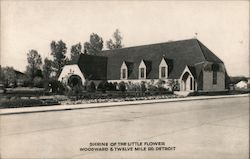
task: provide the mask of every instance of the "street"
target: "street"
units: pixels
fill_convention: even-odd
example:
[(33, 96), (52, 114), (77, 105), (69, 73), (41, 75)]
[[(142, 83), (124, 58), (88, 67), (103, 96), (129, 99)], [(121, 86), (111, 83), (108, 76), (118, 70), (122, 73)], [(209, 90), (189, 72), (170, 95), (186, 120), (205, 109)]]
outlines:
[[(107, 159), (130, 158), (149, 158), (202, 159), (249, 159), (249, 97), (239, 97), (237, 98), (232, 98), (201, 100), (152, 104), (134, 105), (115, 107), (97, 108), (73, 110), (23, 114), (9, 115), (0, 116), (1, 127), (0, 132), (0, 147), (1, 154), (0, 158), (61, 158), (73, 158), (71, 159), (84, 158), (88, 159), (95, 158)], [(105, 148), (106, 144), (115, 143), (119, 143), (135, 144), (146, 143), (146, 148), (155, 144), (159, 145), (156, 151), (146, 151), (144, 147), (139, 151), (132, 151), (130, 147), (113, 151), (91, 151), (87, 150), (91, 144), (95, 146), (101, 145)], [(171, 150), (162, 147), (171, 147)]]

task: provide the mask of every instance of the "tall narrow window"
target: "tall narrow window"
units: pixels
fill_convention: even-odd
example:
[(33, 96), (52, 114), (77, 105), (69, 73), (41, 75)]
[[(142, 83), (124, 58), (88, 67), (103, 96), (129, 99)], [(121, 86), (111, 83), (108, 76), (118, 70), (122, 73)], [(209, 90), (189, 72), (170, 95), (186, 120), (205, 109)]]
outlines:
[(212, 65), (213, 77), (213, 84), (217, 84), (217, 72), (218, 72), (220, 68), (219, 64), (216, 64), (216, 63)]
[(122, 69), (122, 79), (126, 79), (126, 69)]
[(196, 90), (196, 85), (194, 80), (194, 90)]
[(214, 70), (213, 73), (213, 84), (217, 84), (217, 71)]
[(166, 76), (166, 67), (161, 67), (161, 78), (165, 78)]
[(190, 80), (190, 90), (193, 90), (193, 81), (191, 77)]
[(140, 68), (140, 78), (145, 78), (145, 68)]

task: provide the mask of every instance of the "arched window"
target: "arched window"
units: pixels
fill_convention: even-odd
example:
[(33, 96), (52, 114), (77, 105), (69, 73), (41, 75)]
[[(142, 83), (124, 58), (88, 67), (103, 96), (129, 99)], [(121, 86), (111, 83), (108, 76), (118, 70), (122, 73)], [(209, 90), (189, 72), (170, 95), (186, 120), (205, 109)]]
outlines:
[(146, 66), (143, 60), (142, 60), (139, 66), (139, 79), (146, 79)]
[(125, 62), (123, 62), (121, 66), (121, 70), (120, 79), (127, 79), (128, 77), (128, 69)]
[(162, 59), (159, 66), (159, 78), (167, 78), (168, 76), (168, 66), (166, 61), (163, 57)]

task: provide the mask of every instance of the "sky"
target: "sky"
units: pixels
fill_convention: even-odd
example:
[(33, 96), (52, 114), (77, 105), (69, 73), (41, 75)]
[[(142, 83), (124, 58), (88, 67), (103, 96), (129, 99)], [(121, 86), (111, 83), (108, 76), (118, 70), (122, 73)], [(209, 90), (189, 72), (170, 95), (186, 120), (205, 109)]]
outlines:
[(1, 39), (0, 62), (1, 66), (11, 66), (20, 71), (24, 71), (27, 64), (27, 54), (29, 50), (34, 49), (40, 53), (43, 59), (50, 56), (50, 44), (52, 40), (58, 41), (63, 40), (66, 44), (68, 48), (68, 56), (70, 53), (70, 47), (75, 44), (80, 42), (83, 43), (89, 40), (90, 33), (96, 33), (103, 38), (104, 42), (108, 40), (112, 35), (115, 29), (119, 29), (123, 37), (123, 43), (125, 47), (179, 40), (194, 38), (198, 39), (221, 59), (223, 60), (229, 75), (234, 76), (240, 75), (249, 76), (249, 1), (119, 1), (58, 1), (23, 1), (1, 0)]

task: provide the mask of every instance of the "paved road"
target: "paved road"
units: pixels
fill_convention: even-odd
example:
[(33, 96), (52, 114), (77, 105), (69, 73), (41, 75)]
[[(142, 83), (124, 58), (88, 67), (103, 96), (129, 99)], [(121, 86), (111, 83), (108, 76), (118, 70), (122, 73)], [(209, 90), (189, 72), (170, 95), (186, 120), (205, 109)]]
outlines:
[[(249, 97), (240, 97), (238, 98), (216, 99), (154, 104), (104, 108), (85, 109), (77, 110), (37, 113), (0, 116), (1, 122), (0, 137), (1, 154), (0, 158), (42, 158), (84, 158), (88, 159), (95, 158), (113, 159), (124, 158), (148, 158), (203, 159), (248, 159), (249, 135)], [(160, 142), (164, 142), (166, 145), (155, 146), (155, 151), (116, 151), (108, 152), (104, 151), (100, 152), (84, 151), (80, 151), (80, 148), (88, 147), (90, 142), (102, 142), (106, 143), (121, 142), (129, 143), (134, 142), (141, 143)], [(175, 150), (166, 150), (167, 147), (175, 147)], [(165, 147), (160, 150), (156, 151), (156, 147)]]

